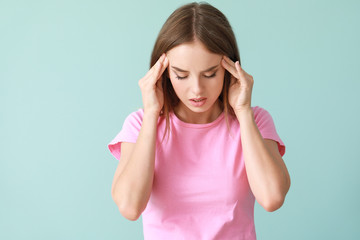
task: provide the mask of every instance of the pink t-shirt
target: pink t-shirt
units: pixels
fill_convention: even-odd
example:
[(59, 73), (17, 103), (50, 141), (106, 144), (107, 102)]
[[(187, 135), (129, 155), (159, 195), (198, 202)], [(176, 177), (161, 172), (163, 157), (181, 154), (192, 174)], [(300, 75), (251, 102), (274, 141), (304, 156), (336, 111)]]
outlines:
[[(229, 115), (229, 121), (231, 134), (229, 134), (224, 113), (211, 123), (203, 124), (192, 124), (181, 121), (174, 113), (170, 113), (170, 125), (171, 131), (169, 140), (161, 143), (165, 128), (165, 122), (164, 118), (159, 118), (158, 124), (154, 179), (151, 196), (146, 208), (142, 213), (144, 240), (151, 240), (167, 239), (176, 240), (224, 240), (256, 240), (254, 221), (254, 205), (255, 199), (248, 182), (242, 151), (239, 121)], [(140, 130), (144, 111), (141, 109), (130, 114), (126, 119), (121, 130), (113, 140), (107, 146), (115, 158), (119, 160), (121, 152), (120, 148), (121, 142), (130, 142), (135, 143)], [(257, 106), (252, 108), (255, 120), (262, 137), (277, 141), (281, 156), (285, 155), (285, 145), (277, 134), (273, 120), (270, 114), (263, 108)]]

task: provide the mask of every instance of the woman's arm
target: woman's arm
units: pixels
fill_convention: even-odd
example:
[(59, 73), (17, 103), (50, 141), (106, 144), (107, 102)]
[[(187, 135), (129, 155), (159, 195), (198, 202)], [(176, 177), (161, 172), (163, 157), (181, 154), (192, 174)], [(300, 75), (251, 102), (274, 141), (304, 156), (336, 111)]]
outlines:
[(122, 143), (121, 150), (121, 156), (119, 165), (114, 177), (112, 188), (112, 196), (120, 211), (123, 216), (130, 220), (137, 220), (141, 214), (145, 209), (151, 194), (154, 175), (155, 155), (157, 128), (157, 124), (160, 113), (164, 103), (163, 89), (161, 83), (161, 76), (167, 67), (169, 62), (165, 54), (163, 54), (156, 63), (139, 82), (140, 89), (141, 89), (144, 107), (144, 113), (140, 131), (135, 145), (130, 143)]
[(284, 162), (279, 152), (277, 144), (275, 141), (267, 139), (263, 139), (261, 134), (255, 122), (252, 109), (248, 109), (248, 110), (235, 113), (240, 124), (241, 138), (243, 153), (247, 175), (251, 189), (258, 203), (266, 210), (270, 212), (276, 210), (281, 207), (285, 199), (285, 197), (290, 187), (290, 177)]
[(119, 164), (114, 177), (112, 188), (112, 196), (122, 215), (126, 218), (133, 221), (137, 220), (147, 205), (151, 193), (154, 175), (155, 153), (156, 140), (157, 122), (158, 116), (155, 114), (150, 114), (144, 113), (143, 122), (136, 144), (123, 142), (121, 145), (121, 156)]
[(245, 72), (241, 66), (239, 61), (233, 62), (228, 56), (223, 56), (222, 66), (231, 73), (231, 80), (228, 97), (229, 102), (235, 113), (240, 124), (241, 138), (244, 159), (250, 187), (257, 201), (268, 211), (274, 211), (281, 207), (283, 203), (290, 186), (290, 177), (284, 163), (278, 150), (277, 144), (271, 140), (264, 140), (256, 125), (251, 106), (251, 98), (254, 81), (253, 76)]

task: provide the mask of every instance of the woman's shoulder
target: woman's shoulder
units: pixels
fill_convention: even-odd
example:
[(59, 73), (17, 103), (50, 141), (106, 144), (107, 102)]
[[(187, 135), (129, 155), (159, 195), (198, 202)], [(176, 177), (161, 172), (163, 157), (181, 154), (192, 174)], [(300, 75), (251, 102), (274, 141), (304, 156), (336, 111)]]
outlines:
[(265, 108), (258, 105), (251, 107), (253, 111), (254, 114), (257, 113), (261, 112), (265, 110), (266, 112)]
[[(251, 107), (253, 114), (254, 119), (257, 124), (265, 119), (267, 119), (272, 116), (270, 114), (264, 107), (263, 107), (256, 105)], [(237, 119), (236, 115), (228, 115), (230, 116), (229, 120), (230, 120), (232, 124), (237, 125), (239, 125), (238, 119)]]
[(125, 119), (125, 122), (130, 123), (136, 123), (141, 125), (143, 118), (144, 112), (145, 111), (141, 108), (138, 109), (133, 111), (128, 114), (127, 115)]
[(258, 127), (265, 125), (267, 125), (273, 122), (273, 117), (268, 110), (263, 107), (259, 106), (254, 106), (256, 107), (253, 107), (252, 106), (254, 119)]
[(133, 117), (141, 118), (142, 120), (144, 113), (144, 109), (142, 108), (138, 108), (138, 109), (133, 111), (129, 114), (128, 115), (129, 118), (130, 116)]
[[(251, 107), (254, 117), (256, 117), (265, 113), (267, 113), (267, 110), (264, 108), (260, 106), (256, 105), (257, 106), (253, 106)], [(236, 115), (231, 115), (231, 116), (234, 120), (238, 119), (236, 117)]]
[(263, 107), (257, 105), (257, 106), (252, 107), (253, 112), (255, 120), (256, 119), (260, 117), (265, 116), (267, 116), (271, 114)]
[[(144, 115), (144, 109), (142, 108), (140, 108), (136, 110), (127, 115), (125, 121), (130, 122), (136, 123), (140, 125), (142, 124)], [(162, 122), (163, 118), (163, 116), (159, 116), (158, 121), (158, 122)]]

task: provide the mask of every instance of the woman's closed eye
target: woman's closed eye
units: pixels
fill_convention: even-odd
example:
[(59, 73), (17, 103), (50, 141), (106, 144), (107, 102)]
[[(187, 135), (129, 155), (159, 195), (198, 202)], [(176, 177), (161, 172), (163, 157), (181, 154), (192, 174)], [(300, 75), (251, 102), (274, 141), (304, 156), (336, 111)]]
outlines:
[[(212, 75), (208, 76), (204, 75), (205, 78), (212, 78), (216, 76), (216, 72), (215, 71)], [(176, 78), (180, 80), (187, 78), (187, 76), (183, 77), (181, 77), (177, 75), (176, 74)]]

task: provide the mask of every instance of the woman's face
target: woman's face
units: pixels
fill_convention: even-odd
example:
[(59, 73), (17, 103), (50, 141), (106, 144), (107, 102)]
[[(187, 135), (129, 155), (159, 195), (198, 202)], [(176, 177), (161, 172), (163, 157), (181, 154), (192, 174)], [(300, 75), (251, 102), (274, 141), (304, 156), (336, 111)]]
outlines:
[(206, 112), (211, 113), (218, 105), (218, 98), (223, 88), (225, 69), (221, 66), (222, 55), (209, 52), (201, 42), (196, 41), (190, 43), (182, 44), (174, 48), (167, 52), (167, 56), (169, 60), (168, 73), (173, 87), (180, 101), (178, 108), (179, 108), (183, 111), (189, 112), (190, 111), (198, 113)]

